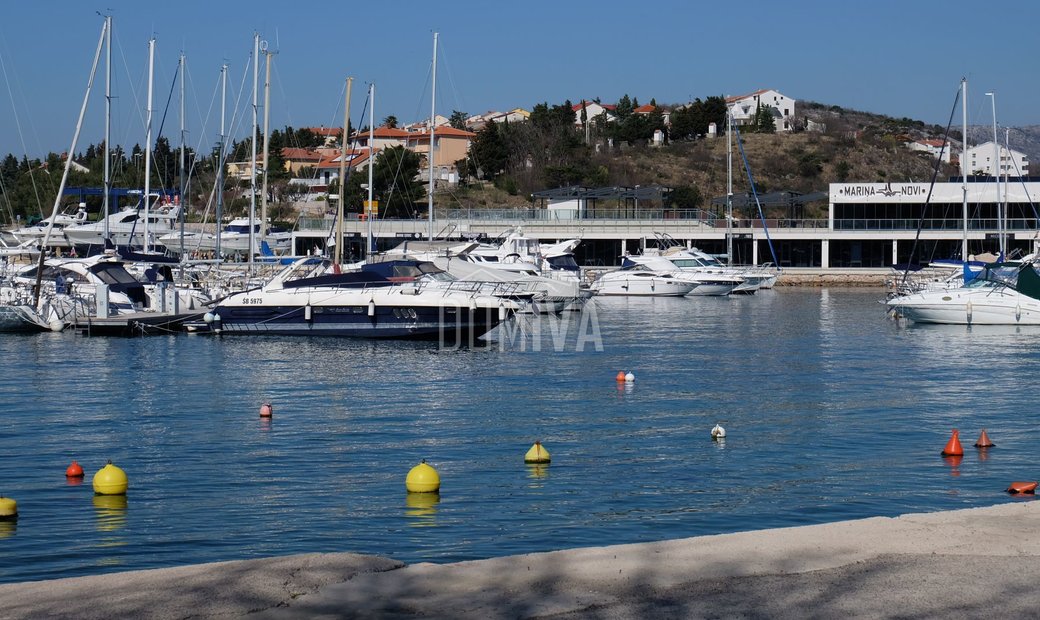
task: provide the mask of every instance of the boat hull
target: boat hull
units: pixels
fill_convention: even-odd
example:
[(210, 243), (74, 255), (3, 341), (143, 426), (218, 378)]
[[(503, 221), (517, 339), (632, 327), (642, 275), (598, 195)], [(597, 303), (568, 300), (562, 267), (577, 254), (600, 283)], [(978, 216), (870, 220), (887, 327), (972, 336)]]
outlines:
[(478, 343), (478, 339), (501, 323), (504, 318), (499, 308), (378, 307), (371, 316), (366, 305), (329, 305), (321, 306), (277, 305), (260, 307), (240, 307), (218, 306), (212, 313), (220, 318), (210, 323), (210, 331), (231, 335), (333, 336), (359, 338), (428, 340), (453, 345)]
[(605, 296), (634, 296), (681, 297), (687, 295), (697, 287), (698, 283), (666, 278), (645, 278), (637, 277), (625, 279), (619, 278), (610, 278), (608, 274), (593, 284), (592, 289), (596, 295)]
[(14, 305), (2, 304), (0, 308), (0, 333), (31, 333), (52, 329), (32, 307), (25, 305)]
[(963, 325), (1040, 325), (1040, 301), (1011, 291), (980, 290), (971, 292), (949, 291), (929, 292), (893, 298), (887, 302), (888, 307), (907, 319), (917, 323)]

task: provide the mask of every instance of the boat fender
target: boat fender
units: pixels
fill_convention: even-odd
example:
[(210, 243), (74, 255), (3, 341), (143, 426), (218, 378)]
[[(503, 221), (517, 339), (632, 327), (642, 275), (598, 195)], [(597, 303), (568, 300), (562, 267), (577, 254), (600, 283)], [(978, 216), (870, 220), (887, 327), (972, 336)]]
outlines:
[(1013, 494), (1034, 494), (1038, 485), (1038, 481), (1017, 481), (1011, 483), (1007, 490), (1008, 493)]

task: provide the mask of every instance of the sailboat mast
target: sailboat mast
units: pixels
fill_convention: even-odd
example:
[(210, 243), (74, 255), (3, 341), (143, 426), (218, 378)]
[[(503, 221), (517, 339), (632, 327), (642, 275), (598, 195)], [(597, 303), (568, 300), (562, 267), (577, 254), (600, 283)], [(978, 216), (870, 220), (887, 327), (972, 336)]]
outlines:
[[(149, 59), (146, 122), (146, 142), (144, 174), (144, 253), (150, 252), (149, 235), (150, 186), (150, 171), (152, 146), (153, 82), (155, 37), (149, 39)], [(132, 246), (132, 237), (127, 244)]]
[(995, 181), (999, 246), (999, 254), (1002, 260), (1006, 257), (1005, 250), (1005, 238), (1003, 216), (1003, 206), (1001, 198), (1000, 185), (1000, 171), (999, 144), (997, 136), (997, 126), (995, 104), (995, 92), (985, 93), (991, 98), (994, 153), (992, 172)]
[(431, 103), (429, 161), (428, 217), (429, 221), (428, 230), (428, 240), (433, 241), (434, 215), (434, 200), (435, 148), (436, 100), (437, 55), (438, 33), (435, 32), (433, 38), (433, 51), (431, 93)]
[(186, 191), (187, 185), (186, 174), (186, 142), (185, 117), (185, 57), (183, 53), (179, 57), (180, 123), (180, 134), (179, 181), (179, 192), (181, 207), (178, 215), (180, 226), (180, 254), (183, 263), (184, 253), (185, 213), (186, 207)]
[(727, 131), (727, 218), (726, 226), (727, 250), (727, 265), (732, 266), (733, 262), (733, 239), (732, 235), (733, 215), (733, 184), (732, 161), (732, 119), (729, 110), (727, 109), (726, 117)]
[(967, 82), (966, 78), (962, 78), (962, 151), (960, 165), (962, 176), (962, 226), (963, 230), (962, 241), (962, 263), (967, 263), (968, 259), (968, 212), (967, 153), (968, 132), (967, 109)]
[(373, 240), (372, 221), (373, 211), (372, 207), (374, 190), (373, 186), (374, 150), (374, 124), (375, 120), (374, 105), (375, 85), (370, 83), (369, 100), (369, 139), (368, 144), (369, 148), (368, 173), (368, 201), (366, 220), (367, 224), (366, 251), (365, 253), (366, 261), (373, 251)]
[(221, 69), (221, 114), (220, 137), (218, 149), (216, 200), (216, 228), (215, 257), (218, 261), (221, 257), (221, 231), (224, 191), (224, 164), (226, 107), (227, 73), (228, 65), (224, 64)]
[(353, 77), (347, 77), (345, 85), (345, 103), (342, 139), (342, 147), (339, 170), (339, 185), (335, 253), (335, 265), (342, 264), (343, 254), (343, 222), (345, 214), (345, 194), (346, 172), (347, 150), (349, 138), (349, 123), (351, 92)]
[(265, 71), (264, 102), (263, 175), (261, 198), (261, 207), (260, 244), (262, 248), (266, 238), (268, 195), (269, 129), (270, 77), (273, 52), (265, 49), (266, 65)]
[(104, 179), (103, 183), (104, 191), (102, 216), (103, 220), (103, 235), (105, 239), (109, 239), (109, 222), (108, 217), (110, 208), (111, 182), (111, 151), (110, 147), (111, 127), (111, 107), (112, 57), (111, 39), (112, 17), (107, 15), (105, 19), (106, 38), (106, 77), (105, 106), (105, 124)]
[(250, 169), (251, 183), (249, 214), (248, 261), (251, 269), (253, 268), (255, 245), (254, 225), (256, 213), (256, 206), (257, 176), (256, 171), (257, 157), (258, 123), (258, 92), (259, 70), (259, 53), (260, 49), (259, 34), (255, 32), (254, 37), (253, 64), (253, 83), (251, 163)]
[(72, 142), (68, 152), (60, 184), (57, 191), (45, 234), (40, 247), (39, 264), (37, 268), (36, 281), (33, 291), (33, 306), (38, 308), (39, 304), (46, 249), (61, 202), (81, 130), (95, 76), (100, 59), (102, 49), (108, 30), (108, 24), (106, 21), (99, 39), (87, 87), (82, 104)]

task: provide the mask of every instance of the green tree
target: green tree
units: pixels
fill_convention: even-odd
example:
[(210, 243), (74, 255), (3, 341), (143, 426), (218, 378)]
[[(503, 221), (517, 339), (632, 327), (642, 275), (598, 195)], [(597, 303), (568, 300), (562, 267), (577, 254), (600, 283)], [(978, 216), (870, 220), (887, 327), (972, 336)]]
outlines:
[(456, 129), (465, 130), (466, 128), (466, 121), (468, 117), (468, 113), (458, 110), (454, 110), (451, 115), (449, 121), (450, 126)]
[(672, 189), (669, 195), (669, 202), (672, 208), (692, 210), (700, 207), (703, 202), (703, 197), (699, 189), (695, 186), (681, 185)]
[(469, 152), (470, 170), (479, 178), (493, 180), (504, 171), (509, 159), (509, 153), (505, 142), (499, 132), (498, 123), (491, 121), (486, 124), (484, 128), (479, 131), (471, 144)]
[(398, 127), (398, 121), (397, 117), (393, 115), (388, 115), (390, 116), (385, 117), (383, 121), (383, 126), (394, 129)]
[(763, 106), (760, 101), (756, 108), (753, 124), (754, 131), (761, 133), (775, 133), (775, 123), (773, 113), (773, 108), (769, 106)]
[(619, 120), (623, 120), (632, 114), (635, 106), (627, 94), (624, 94), (619, 100), (615, 108), (615, 114)]
[(384, 149), (376, 158), (373, 170), (373, 191), (380, 203), (380, 217), (411, 217), (418, 213), (418, 204), (427, 197), (425, 187), (418, 177), (422, 160), (420, 155), (401, 146), (395, 146)]

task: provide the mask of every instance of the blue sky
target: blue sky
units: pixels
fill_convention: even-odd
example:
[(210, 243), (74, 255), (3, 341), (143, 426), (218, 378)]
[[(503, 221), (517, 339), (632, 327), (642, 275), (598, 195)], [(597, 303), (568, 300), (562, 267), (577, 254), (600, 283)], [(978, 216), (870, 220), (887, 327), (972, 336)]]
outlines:
[[(405, 123), (429, 116), (433, 32), (439, 32), (436, 110), (446, 116), (453, 110), (475, 113), (598, 97), (612, 103), (626, 93), (642, 102), (681, 103), (696, 97), (742, 94), (769, 87), (795, 98), (946, 125), (962, 75), (969, 79), (969, 123), (991, 124), (991, 101), (983, 93), (995, 91), (998, 122), (1002, 127), (1040, 124), (1040, 86), (1034, 12), (1027, 3), (905, 0), (710, 3), (675, 0), (585, 3), (535, 0), (525, 3), (463, 1), (419, 2), (293, 2), (262, 0), (246, 3), (190, 0), (160, 3), (106, 0), (96, 6), (80, 1), (6, 3), (0, 27), (0, 154), (40, 156), (69, 148), (102, 23), (98, 10), (114, 17), (113, 144), (144, 143), (148, 38), (156, 36), (154, 128), (161, 122), (180, 52), (187, 56), (187, 128), (189, 145), (208, 151), (219, 135), (218, 79), (221, 63), (229, 63), (229, 126), (234, 99), (240, 98), (233, 138), (249, 135), (252, 74), (248, 65), (255, 31), (275, 50), (270, 110), (272, 127), (341, 126), (344, 79), (353, 75), (352, 120), (358, 126), (368, 83), (376, 84), (376, 120), (392, 114)], [(78, 151), (104, 137), (103, 65), (96, 81)], [(176, 93), (163, 130), (175, 146), (180, 143)], [(725, 8), (739, 7), (740, 14), (725, 14)]]

